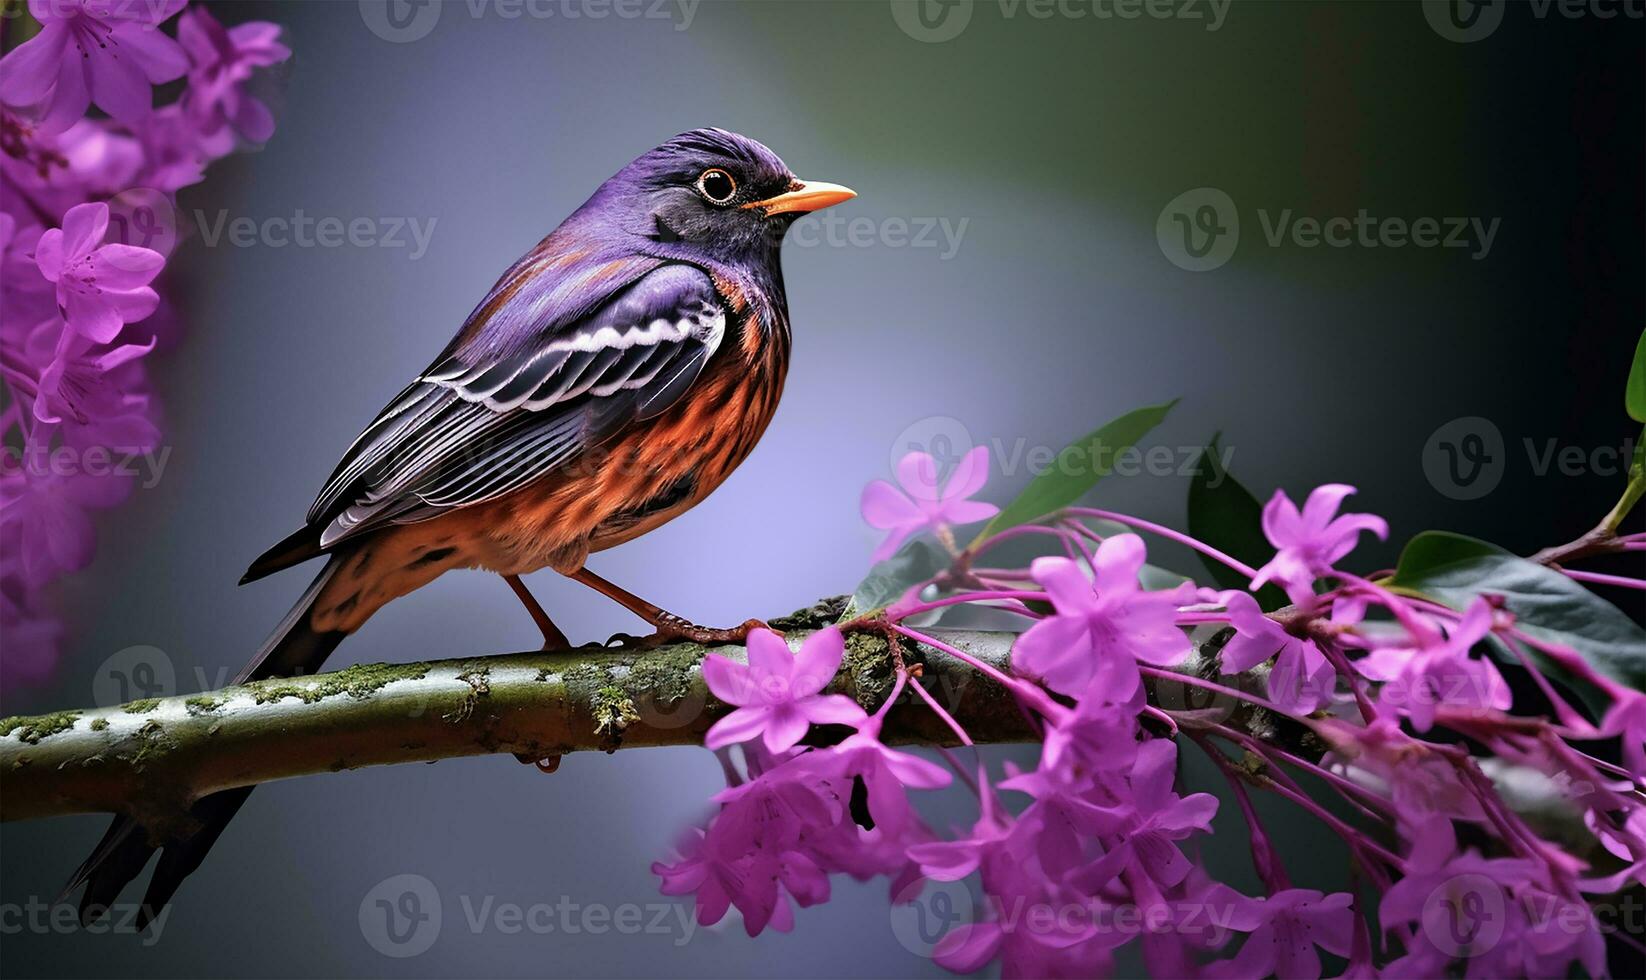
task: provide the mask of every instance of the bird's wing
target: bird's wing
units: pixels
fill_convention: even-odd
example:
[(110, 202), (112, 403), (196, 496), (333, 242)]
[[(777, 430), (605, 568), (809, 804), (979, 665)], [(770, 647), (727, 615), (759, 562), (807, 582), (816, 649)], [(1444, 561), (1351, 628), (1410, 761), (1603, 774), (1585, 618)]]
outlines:
[[(486, 302), (476, 311), (491, 318), (466, 341), (463, 336), (380, 414), (349, 450), (311, 508), (308, 524), (320, 530), (321, 549), (383, 524), (419, 521), (450, 509), (491, 500), (523, 486), (621, 430), (626, 424), (661, 413), (687, 390), (718, 347), (726, 329), (726, 310), (708, 275), (698, 267), (643, 260), (652, 266), (583, 315), (557, 323), (523, 320), (543, 296), (517, 288), (489, 310)], [(500, 319), (514, 328), (505, 332), (494, 328)]]

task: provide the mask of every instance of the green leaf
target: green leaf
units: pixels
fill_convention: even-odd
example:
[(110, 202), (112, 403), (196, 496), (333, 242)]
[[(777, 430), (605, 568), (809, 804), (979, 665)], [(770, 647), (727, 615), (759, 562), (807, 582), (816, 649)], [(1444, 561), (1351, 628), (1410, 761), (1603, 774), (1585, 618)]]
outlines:
[(908, 542), (891, 557), (873, 566), (868, 575), (856, 588), (841, 617), (843, 621), (879, 611), (901, 598), (908, 589), (939, 574), (949, 567), (953, 560), (947, 551), (928, 539), (918, 538)]
[(1646, 330), (1643, 330), (1641, 337), (1637, 344), (1631, 369), (1627, 380), (1625, 402), (1628, 415), (1636, 421), (1646, 423)]
[[(1596, 671), (1635, 690), (1646, 690), (1646, 632), (1615, 607), (1561, 573), (1514, 555), (1484, 541), (1447, 532), (1429, 531), (1411, 539), (1402, 554), (1390, 586), (1423, 595), (1461, 611), (1476, 595), (1501, 595), (1521, 630), (1541, 640), (1568, 646), (1577, 651)], [(1532, 650), (1533, 658), (1545, 675), (1566, 685), (1598, 714), (1609, 700), (1594, 686)], [(1496, 651), (1507, 661), (1518, 663), (1506, 650)]]
[(1063, 448), (1048, 468), (1033, 479), (1017, 497), (987, 524), (974, 543), (1000, 531), (1029, 522), (1075, 503), (1111, 470), (1117, 454), (1131, 447), (1161, 422), (1176, 403), (1175, 399), (1165, 404), (1138, 409), (1119, 417)]
[[(1187, 513), (1189, 534), (1255, 569), (1266, 563), (1275, 551), (1263, 533), (1261, 522), (1262, 507), (1256, 498), (1229, 475), (1223, 465), (1218, 446), (1219, 435), (1214, 437), (1197, 462), (1188, 493)], [(1203, 553), (1200, 558), (1213, 581), (1223, 589), (1246, 589), (1250, 582), (1245, 576)], [(1288, 599), (1278, 586), (1268, 585), (1255, 594), (1263, 611), (1272, 611), (1287, 605)]]

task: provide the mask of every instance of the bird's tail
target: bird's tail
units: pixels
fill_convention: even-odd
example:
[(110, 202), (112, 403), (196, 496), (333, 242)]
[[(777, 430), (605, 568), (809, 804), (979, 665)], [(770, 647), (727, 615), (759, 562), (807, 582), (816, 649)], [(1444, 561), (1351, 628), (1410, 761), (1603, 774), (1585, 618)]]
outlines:
[[(80, 920), (87, 925), (98, 920), (130, 882), (140, 875), (156, 848), (162, 853), (149, 885), (136, 924), (141, 930), (167, 905), (184, 878), (195, 870), (253, 789), (249, 786), (216, 793), (196, 801), (189, 813), (200, 829), (187, 838), (152, 846), (141, 826), (129, 817), (117, 816), (91, 855), (80, 865), (64, 889), (59, 902), (83, 883), (86, 887), (79, 903)], [(312, 607), (342, 560), (333, 556), (233, 683), (316, 672), (347, 634), (340, 631), (316, 632), (310, 625)]]

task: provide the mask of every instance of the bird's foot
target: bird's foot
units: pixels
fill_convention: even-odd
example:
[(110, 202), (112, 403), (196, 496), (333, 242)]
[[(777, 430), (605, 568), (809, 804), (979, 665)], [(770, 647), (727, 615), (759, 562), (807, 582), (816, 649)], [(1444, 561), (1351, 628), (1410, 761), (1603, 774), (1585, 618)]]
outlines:
[(751, 619), (737, 626), (729, 628), (716, 628), (700, 626), (677, 616), (665, 613), (653, 624), (657, 629), (647, 640), (656, 645), (683, 640), (707, 645), (718, 644), (743, 643), (752, 630), (770, 628), (763, 620)]
[(671, 643), (684, 641), (710, 645), (742, 643), (753, 629), (771, 629), (763, 620), (751, 619), (735, 627), (727, 628), (704, 627), (669, 613), (663, 613), (653, 624), (657, 630), (651, 634), (638, 637), (625, 633), (614, 634), (605, 642), (608, 647), (626, 646), (650, 649)]

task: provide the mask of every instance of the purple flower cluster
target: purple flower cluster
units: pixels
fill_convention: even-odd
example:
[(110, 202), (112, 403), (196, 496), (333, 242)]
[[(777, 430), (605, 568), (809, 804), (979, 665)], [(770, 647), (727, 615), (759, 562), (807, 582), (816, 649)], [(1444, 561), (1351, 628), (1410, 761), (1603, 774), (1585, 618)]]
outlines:
[[(266, 106), (245, 90), (254, 71), (289, 58), (273, 23), (247, 23), (226, 29), (201, 7), (185, 8), (185, 0), (31, 0), (27, 8), (41, 29), (0, 59), (0, 432), (0, 630), (7, 638), (1, 669), (6, 680), (39, 680), (55, 663), (63, 628), (49, 610), (48, 586), (89, 563), (94, 553), (93, 513), (117, 505), (130, 494), (138, 476), (133, 460), (154, 453), (161, 443), (159, 406), (152, 392), (144, 358), (176, 337), (178, 326), (154, 285), (175, 242), (174, 194), (201, 179), (207, 164), (233, 151), (239, 139), (261, 142), (273, 133), (273, 118)], [(153, 86), (185, 78), (180, 100), (154, 108)], [(178, 14), (175, 40), (161, 28)]]
[[(1353, 488), (1334, 484), (1314, 491), (1302, 509), (1278, 492), (1262, 514), (1274, 558), (1254, 569), (1183, 533), (1079, 507), (955, 550), (948, 527), (994, 513), (965, 499), (982, 487), (986, 456), (970, 461), (940, 490), (930, 460), (912, 457), (900, 466), (902, 488), (876, 483), (863, 496), (864, 517), (897, 542), (933, 530), (957, 557), (945, 574), (913, 586), (898, 604), (848, 625), (892, 632), (966, 662), (1010, 691), (1042, 734), (1039, 763), (1029, 772), (945, 759), (978, 801), (972, 828), (944, 836), (916, 817), (907, 791), (948, 785), (948, 770), (879, 743), (881, 724), (906, 691), (939, 716), (967, 746), (973, 739), (900, 662), (894, 690), (873, 715), (825, 689), (841, 662), (842, 634), (832, 627), (807, 638), (796, 656), (771, 633), (751, 636), (747, 666), (711, 655), (703, 668), (711, 693), (737, 709), (712, 727), (705, 742), (721, 754), (730, 782), (711, 821), (684, 840), (678, 862), (654, 865), (666, 894), (695, 894), (700, 922), (715, 923), (736, 906), (749, 933), (793, 927), (794, 909), (828, 900), (831, 874), (889, 878), (893, 897), (918, 895), (923, 882), (975, 881), (984, 898), (974, 918), (947, 933), (931, 952), (940, 965), (965, 974), (997, 963), (1006, 977), (1095, 976), (1114, 972), (1117, 952), (1133, 943), (1153, 976), (1317, 978), (1332, 969), (1353, 977), (1607, 975), (1607, 946), (1590, 899), (1646, 880), (1646, 697), (1594, 671), (1576, 652), (1534, 637), (1488, 596), (1458, 612), (1339, 569), (1364, 532), (1387, 536), (1381, 518), (1338, 512)], [(1252, 798), (1254, 788), (1274, 795), (1339, 835), (1351, 854), (1359, 889), (1331, 894), (1295, 886)], [(1249, 896), (1218, 880), (1198, 858), (1221, 800), (1183, 788), (1177, 775), (1181, 743), (1193, 743), (1225, 776), (1263, 892)], [(1008, 674), (909, 624), (963, 604), (984, 604), (1025, 619)], [(1517, 705), (1503, 674), (1479, 652), (1489, 643), (1553, 660), (1612, 701), (1599, 723), (1589, 723), (1539, 675), (1542, 702)], [(1585, 816), (1595, 847), (1545, 837), (1512, 806), (1489, 774), (1508, 768), (1541, 776)], [(1143, 537), (1114, 527), (1115, 520), (1194, 548), (1251, 580), (1247, 590), (1213, 591), (1190, 583), (1151, 589)], [(977, 557), (1025, 531), (1058, 539), (1064, 553), (1018, 569), (981, 567)], [(1236, 718), (1255, 707), (1284, 717), (1325, 753), (1257, 737)], [(1162, 683), (1200, 688), (1212, 705), (1172, 710), (1149, 696)], [(1573, 743), (1622, 737), (1623, 766), (1579, 750)], [(1252, 594), (1268, 582), (1281, 586), (1294, 605), (1266, 615)], [(1225, 634), (1217, 665), (1196, 659), (1190, 635)], [(741, 742), (741, 770), (727, 748)]]

